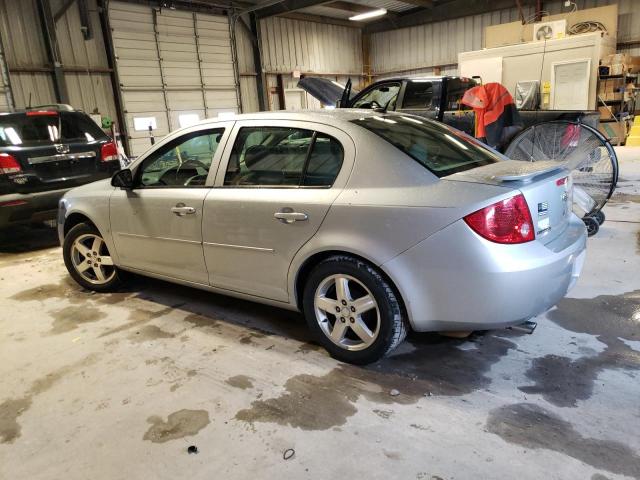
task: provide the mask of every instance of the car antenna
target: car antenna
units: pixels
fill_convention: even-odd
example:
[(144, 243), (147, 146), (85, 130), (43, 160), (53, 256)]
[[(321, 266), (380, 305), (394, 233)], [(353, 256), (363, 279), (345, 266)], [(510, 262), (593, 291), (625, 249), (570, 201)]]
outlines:
[(32, 92), (29, 92), (29, 96), (28, 107), (30, 110), (31, 106), (32, 96)]

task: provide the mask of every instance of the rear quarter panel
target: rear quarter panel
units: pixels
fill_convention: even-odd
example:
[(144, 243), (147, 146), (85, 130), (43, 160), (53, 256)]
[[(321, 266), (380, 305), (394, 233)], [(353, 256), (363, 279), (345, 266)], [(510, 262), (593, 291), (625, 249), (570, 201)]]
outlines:
[(300, 293), (295, 291), (296, 278), (301, 266), (313, 255), (328, 251), (337, 251), (355, 254), (378, 266), (392, 259), (455, 221), (493, 201), (510, 196), (513, 189), (493, 185), (465, 184), (439, 179), (414, 160), (373, 134), (365, 131), (354, 139), (357, 151), (352, 173), (346, 186), (331, 207), (319, 230), (296, 254), (289, 271), (289, 291), (294, 293), (291, 303), (295, 303)]

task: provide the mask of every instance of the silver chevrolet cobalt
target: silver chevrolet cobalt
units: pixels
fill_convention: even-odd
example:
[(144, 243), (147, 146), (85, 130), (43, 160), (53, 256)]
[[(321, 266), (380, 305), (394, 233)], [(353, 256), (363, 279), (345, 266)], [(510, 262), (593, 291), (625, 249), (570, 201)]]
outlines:
[(76, 188), (61, 199), (58, 220), (65, 264), (71, 276), (83, 287), (104, 293), (118, 287), (124, 270), (302, 312), (319, 342), (337, 359), (358, 364), (373, 362), (395, 349), (409, 331), (460, 331), (498, 328), (518, 324), (550, 308), (570, 290), (580, 273), (585, 256), (586, 234), (583, 222), (571, 212), (572, 194), (569, 173), (554, 163), (509, 161), (458, 130), (418, 117), (362, 110), (243, 114), (229, 119), (209, 120), (172, 133), (111, 179)]

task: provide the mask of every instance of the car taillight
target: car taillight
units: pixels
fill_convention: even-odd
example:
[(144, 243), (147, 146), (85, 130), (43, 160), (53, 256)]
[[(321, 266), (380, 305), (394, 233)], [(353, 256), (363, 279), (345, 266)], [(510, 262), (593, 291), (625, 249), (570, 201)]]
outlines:
[(105, 162), (108, 161), (113, 161), (118, 160), (118, 155), (117, 148), (115, 142), (111, 141), (102, 145), (101, 150), (101, 161)]
[(523, 195), (519, 194), (504, 200), (500, 201), (466, 216), (464, 220), (476, 233), (493, 242), (505, 244), (515, 244), (528, 242), (534, 240), (533, 224), (529, 208)]
[(16, 158), (12, 155), (7, 153), (0, 153), (0, 174), (8, 174), (17, 173), (21, 171), (22, 169), (19, 163)]
[(57, 116), (59, 112), (47, 110), (31, 110), (33, 111), (28, 111), (26, 112), (26, 116)]

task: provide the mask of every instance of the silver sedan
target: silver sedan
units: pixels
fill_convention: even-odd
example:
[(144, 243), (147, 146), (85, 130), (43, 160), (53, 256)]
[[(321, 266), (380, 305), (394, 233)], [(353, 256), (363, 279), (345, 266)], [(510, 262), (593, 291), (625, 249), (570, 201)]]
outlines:
[(58, 221), (65, 263), (71, 276), (82, 286), (102, 293), (118, 287), (123, 270), (303, 312), (318, 341), (337, 359), (360, 364), (375, 361), (394, 349), (411, 329), (418, 331), (459, 331), (505, 327), (518, 324), (550, 308), (572, 287), (580, 273), (585, 256), (586, 234), (583, 222), (571, 212), (571, 179), (567, 171), (547, 162), (511, 162), (461, 132), (419, 117), (355, 110), (311, 112), (270, 112), (206, 121), (172, 133), (111, 179), (73, 189), (61, 200)]

